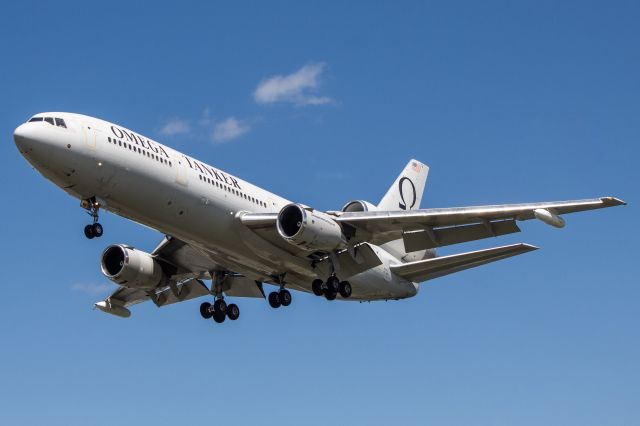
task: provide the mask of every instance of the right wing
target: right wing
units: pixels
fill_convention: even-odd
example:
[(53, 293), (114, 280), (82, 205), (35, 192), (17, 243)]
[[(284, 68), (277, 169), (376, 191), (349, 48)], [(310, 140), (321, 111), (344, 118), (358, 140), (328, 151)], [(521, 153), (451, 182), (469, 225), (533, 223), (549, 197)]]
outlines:
[[(351, 236), (350, 243), (355, 244), (367, 242), (379, 245), (402, 238), (407, 252), (411, 252), (519, 232), (516, 222), (536, 218), (536, 211), (546, 212), (552, 215), (559, 215), (627, 204), (614, 196), (592, 199), (565, 201), (444, 208), (409, 210), (345, 212), (337, 211), (328, 212)], [(292, 246), (284, 241), (275, 230), (278, 213), (248, 213), (239, 217), (242, 223), (274, 245), (293, 251)]]
[(404, 237), (407, 251), (414, 251), (511, 233), (520, 231), (515, 222), (532, 219), (541, 212), (556, 215), (609, 207), (626, 204), (621, 200), (613, 197), (603, 197), (594, 199), (552, 202), (496, 205), (429, 209), (405, 211), (331, 212), (338, 216), (334, 219), (344, 225), (352, 228), (355, 232), (356, 241), (374, 241), (378, 244)]

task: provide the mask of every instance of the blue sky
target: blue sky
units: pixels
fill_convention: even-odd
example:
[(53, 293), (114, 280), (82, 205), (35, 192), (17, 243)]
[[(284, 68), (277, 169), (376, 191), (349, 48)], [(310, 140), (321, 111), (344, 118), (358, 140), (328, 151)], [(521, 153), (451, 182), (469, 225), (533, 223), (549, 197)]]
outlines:
[[(0, 423), (16, 425), (192, 424), (199, 422), (247, 424), (326, 424), (625, 425), (640, 424), (640, 349), (637, 266), (640, 111), (640, 8), (637, 2), (347, 2), (183, 2), (179, 5), (126, 2), (10, 2), (0, 17), (0, 106), (1, 152), (3, 302), (0, 311)], [(432, 207), (619, 196), (630, 206), (568, 216), (566, 229), (557, 230), (540, 223), (522, 223), (522, 234), (450, 248), (445, 253), (525, 241), (543, 250), (425, 283), (416, 298), (396, 303), (332, 303), (300, 293), (288, 309), (273, 310), (263, 301), (240, 300), (241, 320), (220, 326), (199, 318), (197, 300), (160, 310), (148, 305), (137, 306), (126, 321), (90, 309), (114, 288), (99, 272), (98, 257), (107, 244), (125, 242), (150, 251), (162, 236), (113, 215), (103, 214), (104, 238), (88, 241), (81, 232), (87, 218), (76, 202), (37, 174), (20, 156), (12, 141), (13, 129), (36, 112), (53, 110), (85, 113), (124, 125), (282, 195), (321, 209), (337, 209), (352, 198), (377, 202), (409, 158), (418, 158), (432, 167), (422, 207)]]

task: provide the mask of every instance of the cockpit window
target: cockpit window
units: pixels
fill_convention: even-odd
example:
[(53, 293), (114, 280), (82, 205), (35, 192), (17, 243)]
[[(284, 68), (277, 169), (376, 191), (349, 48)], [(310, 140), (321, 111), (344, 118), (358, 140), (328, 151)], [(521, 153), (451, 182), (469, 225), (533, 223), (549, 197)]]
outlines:
[(41, 122), (43, 121), (55, 126), (65, 128), (67, 128), (65, 120), (61, 118), (47, 117), (32, 117), (32, 118), (27, 121), (30, 122)]

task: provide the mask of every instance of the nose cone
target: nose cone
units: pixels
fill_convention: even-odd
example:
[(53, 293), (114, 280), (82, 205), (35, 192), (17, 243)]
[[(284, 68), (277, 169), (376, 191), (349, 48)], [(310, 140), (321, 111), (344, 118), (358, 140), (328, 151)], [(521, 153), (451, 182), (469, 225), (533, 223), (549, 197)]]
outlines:
[(33, 123), (24, 123), (15, 129), (14, 134), (14, 142), (21, 152), (24, 152), (30, 149), (36, 140), (36, 132), (34, 128)]

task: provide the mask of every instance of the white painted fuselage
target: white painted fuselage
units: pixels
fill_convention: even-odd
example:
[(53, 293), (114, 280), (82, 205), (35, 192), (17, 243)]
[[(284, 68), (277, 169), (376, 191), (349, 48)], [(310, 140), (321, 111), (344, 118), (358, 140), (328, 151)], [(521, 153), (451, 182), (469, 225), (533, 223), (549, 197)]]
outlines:
[[(83, 200), (93, 197), (100, 201), (101, 208), (182, 240), (205, 253), (223, 270), (237, 272), (258, 281), (271, 283), (284, 274), (288, 287), (311, 292), (311, 281), (316, 278), (326, 279), (330, 273), (329, 262), (315, 262), (296, 247), (283, 240), (275, 244), (242, 224), (239, 218), (245, 213), (276, 213), (290, 201), (123, 127), (93, 117), (69, 113), (41, 113), (34, 117), (51, 117), (64, 119), (65, 128), (43, 120), (24, 123), (16, 129), (14, 139), (21, 153), (41, 174), (75, 198)], [(391, 273), (388, 265), (402, 262), (382, 247), (372, 246), (383, 264), (353, 276), (340, 278), (349, 280), (353, 288), (352, 300), (396, 299), (410, 297), (416, 294), (418, 286)]]

